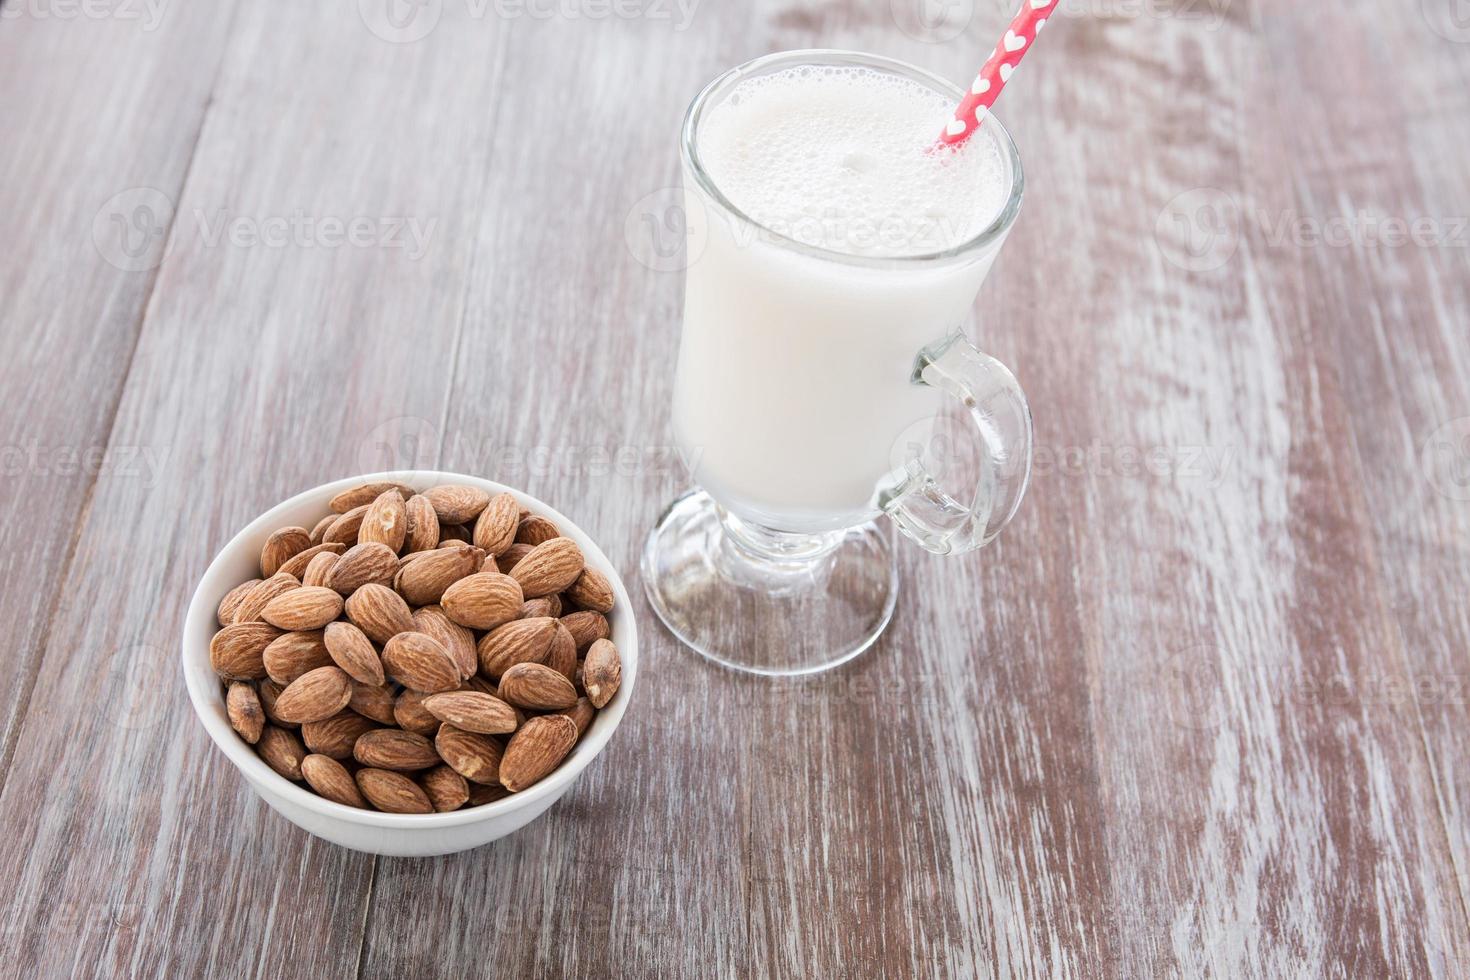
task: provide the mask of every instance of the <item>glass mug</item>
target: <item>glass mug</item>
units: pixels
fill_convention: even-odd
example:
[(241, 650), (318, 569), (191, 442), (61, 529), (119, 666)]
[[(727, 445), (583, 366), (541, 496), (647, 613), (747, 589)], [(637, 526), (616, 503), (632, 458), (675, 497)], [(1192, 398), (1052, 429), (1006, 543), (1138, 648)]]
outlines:
[[(796, 67), (852, 66), (902, 76), (957, 102), (964, 91), (930, 73), (895, 60), (853, 52), (812, 50), (768, 55), (720, 75), (695, 98), (684, 118), (681, 146), (686, 218), (691, 237), (673, 415), (675, 433), (700, 487), (671, 503), (646, 542), (642, 571), (650, 602), (668, 627), (696, 651), (726, 666), (764, 674), (803, 674), (834, 667), (870, 646), (893, 615), (898, 579), (890, 533), (873, 521), (885, 514), (909, 537), (936, 554), (962, 553), (989, 543), (1013, 516), (1026, 488), (1031, 462), (1031, 418), (1025, 397), (1010, 370), (972, 345), (959, 330), (1019, 210), (1024, 179), (1014, 142), (992, 115), (976, 137), (993, 140), (1005, 170), (1004, 205), (986, 228), (961, 244), (928, 254), (896, 257), (849, 253), (809, 244), (753, 221), (728, 200), (701, 163), (701, 126), (707, 112), (747, 79)], [(921, 451), (946, 396), (958, 399), (973, 420), (981, 458), (981, 477), (968, 502), (948, 493), (925, 464)]]

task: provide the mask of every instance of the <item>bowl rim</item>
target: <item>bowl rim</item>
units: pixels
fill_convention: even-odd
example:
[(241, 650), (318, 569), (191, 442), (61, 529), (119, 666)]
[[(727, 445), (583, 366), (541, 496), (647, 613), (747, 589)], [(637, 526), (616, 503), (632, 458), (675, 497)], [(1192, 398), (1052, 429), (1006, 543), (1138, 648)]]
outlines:
[[(605, 554), (579, 525), (537, 497), (491, 480), (450, 471), (414, 470), (373, 473), (332, 481), (301, 492), (270, 508), (248, 523), (220, 549), (202, 575), (190, 601), (181, 636), (181, 664), (193, 711), (217, 747), (251, 784), (263, 783), (290, 803), (324, 816), (368, 827), (414, 830), (442, 829), (500, 817), (560, 796), (581, 771), (603, 750), (625, 714), (636, 681), (638, 653), (636, 624), (629, 594), (620, 574)], [(281, 524), (278, 515), (319, 499), (324, 512), (329, 498), (337, 493), (369, 482), (397, 482), (422, 490), (437, 484), (460, 483), (476, 486), (493, 494), (509, 492), (524, 506), (553, 520), (564, 535), (576, 541), (586, 561), (609, 578), (619, 613), (611, 624), (622, 663), (622, 677), (617, 695), (598, 714), (570, 757), (552, 773), (525, 790), (480, 806), (434, 814), (396, 814), (347, 806), (326, 799), (273, 771), (231, 727), (221, 711), (224, 699), (216, 684), (208, 685), (190, 665), (200, 660), (208, 665), (208, 644), (200, 652), (194, 637), (217, 632), (217, 605), (232, 583), (215, 595), (214, 580), (224, 575), (224, 564), (257, 537), (262, 539)]]

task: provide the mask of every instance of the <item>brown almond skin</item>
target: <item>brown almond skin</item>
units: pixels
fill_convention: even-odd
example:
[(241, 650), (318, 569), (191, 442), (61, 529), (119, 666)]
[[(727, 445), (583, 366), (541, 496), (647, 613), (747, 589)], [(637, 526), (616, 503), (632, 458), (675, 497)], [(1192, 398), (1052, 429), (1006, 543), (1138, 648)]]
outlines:
[(233, 624), (218, 631), (211, 640), (210, 649), (211, 666), (218, 675), (228, 680), (258, 680), (267, 676), (264, 660), (264, 653), (268, 645), (281, 635), (281, 631), (263, 622), (246, 622)]
[(545, 663), (549, 667), (566, 677), (569, 682), (574, 680), (578, 662), (576, 644), (570, 630), (558, 620), (553, 639), (549, 647)]
[(474, 576), (484, 557), (473, 548), (460, 546), (436, 549), (419, 555), (401, 569), (395, 581), (396, 588), (409, 604), (414, 607), (440, 603), (447, 590), (457, 585), (468, 576)]
[(347, 618), (374, 642), (381, 645), (387, 643), (394, 635), (413, 630), (413, 620), (408, 605), (399, 594), (387, 586), (379, 583), (368, 583), (361, 586), (347, 598), (344, 608)]
[(222, 628), (231, 624), (234, 620), (235, 614), (245, 597), (263, 579), (251, 579), (230, 590), (221, 600), (217, 608), (217, 623)]
[(365, 768), (358, 771), (354, 777), (358, 788), (366, 799), (380, 811), (395, 813), (434, 813), (433, 805), (426, 794), (413, 780), (399, 773), (377, 768)]
[(326, 719), (336, 714), (348, 705), (351, 695), (351, 678), (337, 666), (324, 666), (308, 672), (286, 686), (276, 701), (275, 712), (283, 720), (298, 724)]
[(281, 571), (257, 584), (250, 592), (245, 595), (236, 609), (233, 622), (236, 624), (261, 621), (260, 613), (271, 600), (287, 591), (299, 587), (300, 581), (288, 572)]
[(585, 567), (585, 563), (579, 547), (569, 538), (557, 537), (539, 544), (511, 569), (510, 576), (521, 584), (525, 598), (534, 598), (561, 592), (575, 582)]
[(571, 719), (576, 724), (578, 739), (582, 737), (590, 726), (596, 714), (596, 710), (586, 697), (580, 697), (574, 707), (555, 713)]
[(440, 606), (451, 621), (468, 628), (488, 631), (519, 617), (524, 599), (520, 585), (513, 578), (497, 573), (477, 573), (462, 578), (450, 585), (442, 594)]
[(351, 547), (341, 555), (330, 576), (327, 586), (345, 596), (349, 596), (369, 583), (390, 584), (398, 569), (398, 557), (394, 551), (380, 542), (364, 542)]
[(513, 735), (504, 753), (499, 772), (500, 781), (509, 791), (518, 792), (535, 783), (555, 769), (566, 756), (576, 742), (578, 735), (576, 723), (566, 715), (553, 714), (532, 717)]
[(322, 538), (323, 543), (334, 543), (350, 548), (357, 544), (359, 532), (371, 502), (350, 509), (339, 516), (325, 531)]
[(455, 661), (462, 678), (469, 678), (478, 671), (478, 659), (475, 646), (475, 638), (472, 630), (453, 622), (438, 605), (428, 605), (412, 611), (413, 629), (431, 636), (443, 645)]
[(422, 493), (431, 503), (442, 525), (461, 525), (475, 520), (487, 505), (490, 499), (489, 494), (480, 489), (463, 485), (440, 485), (427, 490)]
[(360, 792), (353, 777), (341, 763), (325, 755), (313, 754), (307, 756), (301, 763), (302, 776), (315, 792), (324, 798), (343, 805), (367, 809), (367, 803)]
[(423, 700), (423, 708), (439, 721), (447, 722), (462, 730), (484, 734), (507, 734), (514, 731), (518, 723), (513, 707), (497, 696), (477, 691), (464, 690), (430, 695)]
[(407, 530), (407, 514), (404, 496), (396, 489), (389, 489), (374, 500), (365, 513), (358, 534), (358, 543), (375, 541), (386, 545), (396, 553), (402, 549)]
[(498, 679), (512, 664), (524, 662), (544, 663), (555, 634), (557, 621), (548, 617), (515, 620), (491, 631), (481, 638), (477, 646), (481, 671), (493, 679)]
[(388, 482), (370, 482), (340, 492), (329, 501), (329, 509), (338, 514), (345, 513), (361, 506), (369, 505), (385, 492), (391, 489), (396, 490), (405, 498), (410, 498), (416, 493), (412, 488), (404, 484)]
[(338, 543), (320, 543), (297, 554), (282, 565), (280, 571), (276, 574), (288, 574), (298, 579), (302, 579), (311, 562), (320, 556), (326, 554), (339, 557), (345, 550), (345, 545)]
[(283, 777), (295, 781), (302, 781), (301, 764), (307, 754), (299, 739), (294, 733), (268, 723), (263, 729), (262, 734), (256, 745), (257, 753), (267, 765)]
[(550, 667), (536, 663), (519, 663), (508, 668), (501, 677), (499, 685), (500, 697), (510, 704), (532, 711), (557, 711), (572, 708), (578, 699), (578, 694), (570, 679)]
[(440, 726), (433, 745), (440, 757), (457, 772), (468, 780), (478, 783), (493, 783), (499, 780), (499, 769), (503, 751), (500, 745), (485, 735), (465, 731), (447, 723)]
[(403, 548), (404, 553), (409, 554), (427, 551), (437, 548), (440, 540), (440, 526), (437, 515), (429, 501), (420, 495), (416, 495), (407, 499), (405, 507), (407, 518), (407, 533)]
[(562, 610), (562, 603), (559, 595), (552, 595), (529, 600), (523, 603), (519, 618), (554, 617), (560, 617)]
[(332, 663), (323, 639), (322, 630), (308, 631), (292, 631), (280, 635), (267, 646), (263, 654), (264, 667), (271, 679), (282, 685), (288, 685), (307, 672)]
[(278, 529), (269, 536), (262, 549), (260, 560), (260, 567), (263, 578), (269, 578), (277, 573), (285, 562), (299, 553), (312, 546), (311, 535), (306, 528), (292, 526)]
[(227, 715), (232, 728), (249, 744), (256, 744), (260, 739), (265, 723), (265, 715), (254, 685), (246, 682), (237, 681), (230, 684), (226, 698)]
[(579, 653), (586, 649), (597, 639), (607, 638), (610, 634), (610, 625), (604, 615), (592, 610), (582, 610), (563, 615), (560, 621), (571, 633)]
[(313, 528), (311, 532), (311, 537), (313, 545), (322, 543), (326, 531), (336, 520), (340, 515), (334, 513), (330, 513), (319, 521)]
[(301, 728), (301, 736), (307, 748), (312, 752), (340, 760), (351, 759), (356, 742), (362, 735), (377, 728), (377, 723), (351, 710), (343, 710), (328, 718), (303, 724)]
[(286, 721), (278, 717), (275, 712), (275, 705), (277, 699), (284, 689), (284, 685), (269, 679), (264, 679), (257, 682), (257, 693), (268, 722), (281, 728), (290, 729), (297, 729), (298, 725)]
[(429, 739), (421, 735), (396, 729), (384, 728), (364, 733), (355, 742), (353, 752), (356, 761), (366, 766), (397, 771), (413, 771), (432, 767), (441, 761)]
[(385, 675), (379, 655), (369, 638), (359, 627), (349, 622), (335, 622), (327, 625), (323, 634), (324, 647), (331, 660), (357, 682), (372, 686), (381, 686), (385, 680)]
[(469, 785), (464, 778), (447, 765), (441, 765), (424, 773), (420, 778), (421, 786), (437, 812), (447, 812), (455, 810), (464, 805), (469, 799)]
[(279, 628), (290, 631), (319, 630), (342, 614), (343, 598), (333, 590), (325, 587), (311, 587), (303, 586), (288, 591), (272, 599), (261, 612), (261, 618)]
[(503, 571), (513, 570), (516, 565), (534, 550), (533, 546), (518, 543), (512, 545), (501, 555), (497, 556), (498, 564)]
[(477, 519), (474, 527), (473, 542), (489, 554), (498, 556), (506, 551), (514, 542), (518, 528), (519, 506), (514, 496), (508, 493), (503, 493), (493, 497)]
[(458, 666), (443, 645), (426, 634), (411, 631), (397, 634), (388, 641), (383, 650), (382, 660), (385, 672), (409, 689), (426, 693), (456, 690), (461, 680)]
[(514, 542), (535, 546), (560, 536), (559, 530), (555, 524), (547, 518), (533, 514), (521, 519), (519, 522)]
[(469, 783), (469, 798), (465, 806), (470, 807), (479, 806), (498, 801), (511, 795), (509, 791), (499, 784), (488, 785)]
[(614, 592), (610, 581), (597, 569), (587, 566), (566, 591), (567, 596), (581, 608), (592, 610), (605, 614), (611, 611), (614, 605)]
[(313, 556), (302, 573), (301, 580), (303, 586), (325, 586), (338, 559), (338, 555), (329, 551), (324, 551)]
[(394, 705), (394, 719), (403, 730), (430, 737), (437, 731), (440, 721), (435, 715), (428, 711), (424, 703), (426, 698), (435, 695), (426, 695), (418, 691), (404, 690), (397, 698)]
[(583, 664), (582, 685), (593, 706), (600, 709), (606, 706), (617, 693), (621, 680), (621, 659), (616, 647), (609, 639), (598, 639), (592, 643), (586, 654)]
[(375, 686), (363, 684), (354, 680), (349, 708), (358, 714), (384, 725), (392, 725), (396, 723), (394, 713), (395, 695), (391, 686), (386, 684)]

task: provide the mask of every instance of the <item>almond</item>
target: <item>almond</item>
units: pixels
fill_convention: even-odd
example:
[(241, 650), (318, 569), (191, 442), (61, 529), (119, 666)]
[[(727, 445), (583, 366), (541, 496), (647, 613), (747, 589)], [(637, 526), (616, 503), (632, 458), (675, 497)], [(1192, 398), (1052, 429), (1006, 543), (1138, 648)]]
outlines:
[(346, 545), (339, 543), (320, 543), (295, 555), (282, 565), (279, 574), (288, 574), (298, 579), (302, 579), (311, 562), (322, 554), (341, 555), (346, 549)]
[(606, 575), (588, 565), (566, 591), (567, 596), (581, 608), (606, 614), (613, 608), (615, 599), (612, 586)]
[(280, 630), (263, 622), (244, 622), (230, 625), (217, 632), (211, 641), (210, 648), (211, 666), (218, 675), (227, 680), (257, 680), (267, 676), (263, 656), (266, 647), (281, 634)]
[(392, 687), (386, 684), (374, 686), (353, 681), (352, 695), (348, 705), (351, 710), (371, 720), (386, 725), (395, 724), (394, 710), (395, 698)]
[(441, 523), (445, 525), (459, 525), (472, 521), (484, 510), (490, 499), (489, 494), (480, 489), (463, 485), (442, 485), (431, 488), (423, 493), (433, 507)]
[(473, 544), (472, 530), (466, 525), (461, 524), (451, 525), (440, 525), (441, 548), (447, 544), (459, 543), (464, 544)]
[(475, 637), (471, 630), (451, 621), (439, 605), (426, 605), (412, 612), (413, 629), (433, 637), (444, 647), (455, 661), (462, 678), (468, 678), (476, 674), (478, 667), (478, 659), (475, 647)]
[(303, 586), (325, 586), (330, 577), (331, 570), (335, 567), (339, 557), (334, 553), (329, 551), (323, 551), (313, 556), (304, 570), (301, 579)]
[(252, 579), (237, 586), (228, 592), (221, 600), (217, 608), (217, 623), (222, 627), (230, 625), (234, 620), (235, 613), (244, 599), (254, 587), (260, 583), (262, 579)]
[(572, 708), (556, 713), (569, 718), (576, 724), (578, 739), (583, 736), (595, 717), (596, 710), (586, 697), (581, 697)]
[(396, 729), (383, 728), (363, 733), (354, 744), (353, 757), (361, 764), (378, 768), (403, 771), (410, 771), (428, 768), (439, 764), (441, 760), (429, 740), (424, 736)]
[(604, 615), (593, 610), (584, 610), (567, 614), (561, 617), (560, 621), (571, 632), (578, 651), (586, 650), (597, 639), (607, 638), (610, 634), (610, 626)]
[(358, 534), (358, 543), (377, 542), (384, 544), (396, 553), (402, 548), (407, 533), (407, 514), (404, 497), (397, 489), (389, 489), (373, 501), (364, 515)]
[(460, 546), (433, 550), (415, 556), (413, 560), (403, 566), (395, 580), (395, 586), (411, 606), (421, 606), (439, 603), (447, 590), (467, 577), (475, 575), (483, 556), (476, 548)]
[(477, 649), (481, 670), (492, 678), (498, 678), (513, 664), (525, 662), (543, 663), (555, 634), (557, 621), (549, 617), (514, 620), (487, 633), (478, 643)]
[(446, 616), (452, 621), (467, 628), (485, 630), (491, 629), (516, 619), (524, 601), (520, 584), (510, 577), (496, 573), (478, 573), (459, 579), (444, 591), (440, 604)]
[(501, 677), (499, 685), (500, 696), (507, 702), (525, 709), (535, 711), (554, 711), (572, 708), (578, 699), (578, 695), (569, 678), (542, 663), (516, 663), (507, 669)]
[(284, 630), (299, 631), (321, 629), (341, 615), (343, 608), (343, 597), (332, 589), (319, 586), (303, 586), (287, 591), (271, 600), (261, 612), (261, 619)]
[(456, 690), (461, 679), (457, 665), (446, 649), (437, 641), (426, 634), (411, 631), (396, 634), (385, 644), (382, 660), (386, 673), (410, 689), (427, 693)]
[(226, 698), (227, 715), (232, 728), (249, 744), (256, 744), (260, 739), (265, 722), (265, 715), (255, 688), (251, 683), (237, 681), (230, 684)]
[(336, 714), (347, 706), (351, 697), (351, 678), (336, 666), (324, 666), (308, 672), (286, 686), (276, 701), (275, 709), (277, 716), (288, 722), (301, 723), (324, 720)]
[(355, 773), (355, 781), (363, 796), (379, 810), (392, 813), (434, 813), (433, 806), (428, 797), (420, 787), (410, 779), (398, 773), (376, 768), (364, 768)]
[(547, 518), (533, 514), (522, 518), (519, 522), (515, 537), (515, 542), (536, 546), (561, 535), (555, 524)]
[(262, 548), (260, 559), (260, 567), (263, 577), (267, 579), (276, 574), (285, 562), (299, 553), (312, 546), (311, 534), (306, 528), (292, 526), (279, 529), (271, 533)]
[(473, 534), (473, 543), (491, 555), (501, 555), (514, 543), (518, 528), (519, 505), (513, 495), (503, 492), (491, 499), (476, 521)]
[(510, 791), (517, 792), (533, 784), (555, 769), (566, 756), (577, 740), (578, 734), (576, 723), (568, 716), (553, 714), (531, 718), (514, 734), (505, 750), (499, 773), (499, 781)]
[(335, 521), (340, 515), (332, 512), (320, 520), (313, 528), (311, 532), (311, 539), (314, 546), (323, 543), (325, 532)]
[(340, 760), (351, 759), (356, 741), (364, 734), (377, 728), (374, 721), (350, 710), (343, 710), (328, 718), (306, 723), (301, 726), (301, 736), (307, 748), (312, 752)]
[(342, 492), (334, 496), (329, 503), (329, 507), (334, 513), (342, 514), (371, 503), (388, 490), (397, 490), (405, 499), (410, 498), (416, 493), (412, 488), (400, 483), (384, 482), (374, 482), (361, 485)]
[(390, 584), (398, 569), (398, 559), (393, 550), (379, 542), (366, 542), (352, 547), (343, 553), (334, 567), (328, 581), (328, 586), (343, 595), (351, 595), (363, 586), (369, 584)]
[(573, 680), (578, 666), (577, 649), (570, 630), (559, 620), (545, 660), (545, 665), (563, 675), (569, 682)]
[(560, 592), (569, 586), (578, 578), (585, 566), (582, 554), (575, 542), (568, 538), (557, 537), (537, 545), (519, 562), (512, 568), (510, 575), (519, 582), (526, 598), (534, 598)]
[(340, 515), (324, 532), (322, 538), (323, 543), (334, 543), (349, 548), (357, 544), (362, 523), (366, 516), (370, 503), (355, 507)]
[(552, 595), (529, 600), (523, 603), (519, 618), (531, 618), (547, 616), (554, 617), (560, 617), (562, 610), (562, 604), (559, 595)]
[(298, 737), (290, 731), (269, 724), (264, 727), (256, 748), (258, 754), (267, 765), (283, 777), (295, 781), (302, 780), (301, 764), (305, 757), (306, 753)]
[(486, 785), (470, 783), (469, 788), (469, 797), (466, 806), (480, 806), (503, 799), (512, 794), (500, 784)]
[(284, 689), (284, 685), (269, 679), (264, 679), (257, 682), (257, 691), (262, 707), (268, 722), (282, 728), (294, 729), (300, 727), (296, 724), (287, 722), (277, 716), (275, 710), (276, 700)]
[(426, 709), (424, 702), (427, 697), (434, 696), (411, 690), (404, 690), (397, 698), (394, 705), (394, 720), (403, 730), (426, 736), (432, 735), (438, 728), (440, 720)]
[(259, 621), (261, 612), (271, 600), (286, 592), (299, 587), (300, 583), (298, 579), (289, 573), (282, 571), (258, 583), (242, 599), (236, 609), (232, 623), (237, 624)]
[(300, 768), (305, 781), (322, 797), (342, 805), (365, 809), (367, 805), (352, 776), (340, 762), (321, 754), (311, 754), (302, 759)]
[(372, 686), (383, 685), (385, 678), (384, 671), (377, 651), (365, 633), (357, 626), (349, 622), (335, 622), (328, 625), (323, 633), (324, 647), (331, 659), (355, 681)]
[(375, 643), (385, 644), (395, 635), (413, 629), (413, 620), (408, 606), (401, 596), (386, 586), (378, 583), (370, 583), (360, 587), (347, 598), (344, 607), (347, 618)]
[(282, 685), (288, 685), (309, 671), (332, 664), (332, 660), (324, 643), (322, 631), (297, 631), (284, 633), (271, 642), (264, 650), (263, 659), (266, 672), (271, 679)]
[(464, 778), (447, 765), (440, 765), (423, 774), (420, 779), (424, 791), (437, 812), (454, 811), (469, 800), (469, 786)]
[(439, 756), (457, 772), (465, 778), (475, 783), (493, 783), (498, 781), (500, 764), (503, 751), (500, 745), (486, 736), (462, 730), (450, 724), (441, 725), (433, 743)]
[(608, 639), (598, 639), (591, 644), (584, 659), (582, 685), (593, 706), (600, 709), (606, 706), (617, 692), (621, 679), (621, 664), (619, 652), (614, 644)]
[(513, 708), (499, 697), (471, 690), (432, 694), (423, 700), (423, 707), (435, 718), (467, 731), (486, 734), (505, 734), (514, 731), (517, 726), (516, 714)]
[(532, 545), (520, 544), (513, 544), (496, 558), (501, 569), (505, 571), (512, 569), (534, 549)]
[(436, 549), (440, 541), (440, 526), (437, 515), (427, 498), (417, 495), (408, 498), (405, 505), (407, 520), (407, 531), (403, 550), (409, 554)]

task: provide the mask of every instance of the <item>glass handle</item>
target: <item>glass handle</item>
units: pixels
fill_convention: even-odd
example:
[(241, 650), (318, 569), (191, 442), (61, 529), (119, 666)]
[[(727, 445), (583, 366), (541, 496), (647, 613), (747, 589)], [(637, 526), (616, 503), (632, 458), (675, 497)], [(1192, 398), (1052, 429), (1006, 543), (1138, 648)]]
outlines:
[(974, 498), (968, 505), (955, 498), (942, 488), (920, 458), (906, 460), (897, 485), (883, 495), (881, 507), (906, 535), (934, 554), (956, 554), (974, 550), (990, 542), (1012, 518), (1027, 488), (1032, 460), (1032, 424), (1028, 401), (1013, 374), (1001, 362), (978, 350), (959, 332), (939, 344), (920, 351), (915, 366), (913, 382), (941, 389), (959, 399), (975, 423), (984, 456)]

